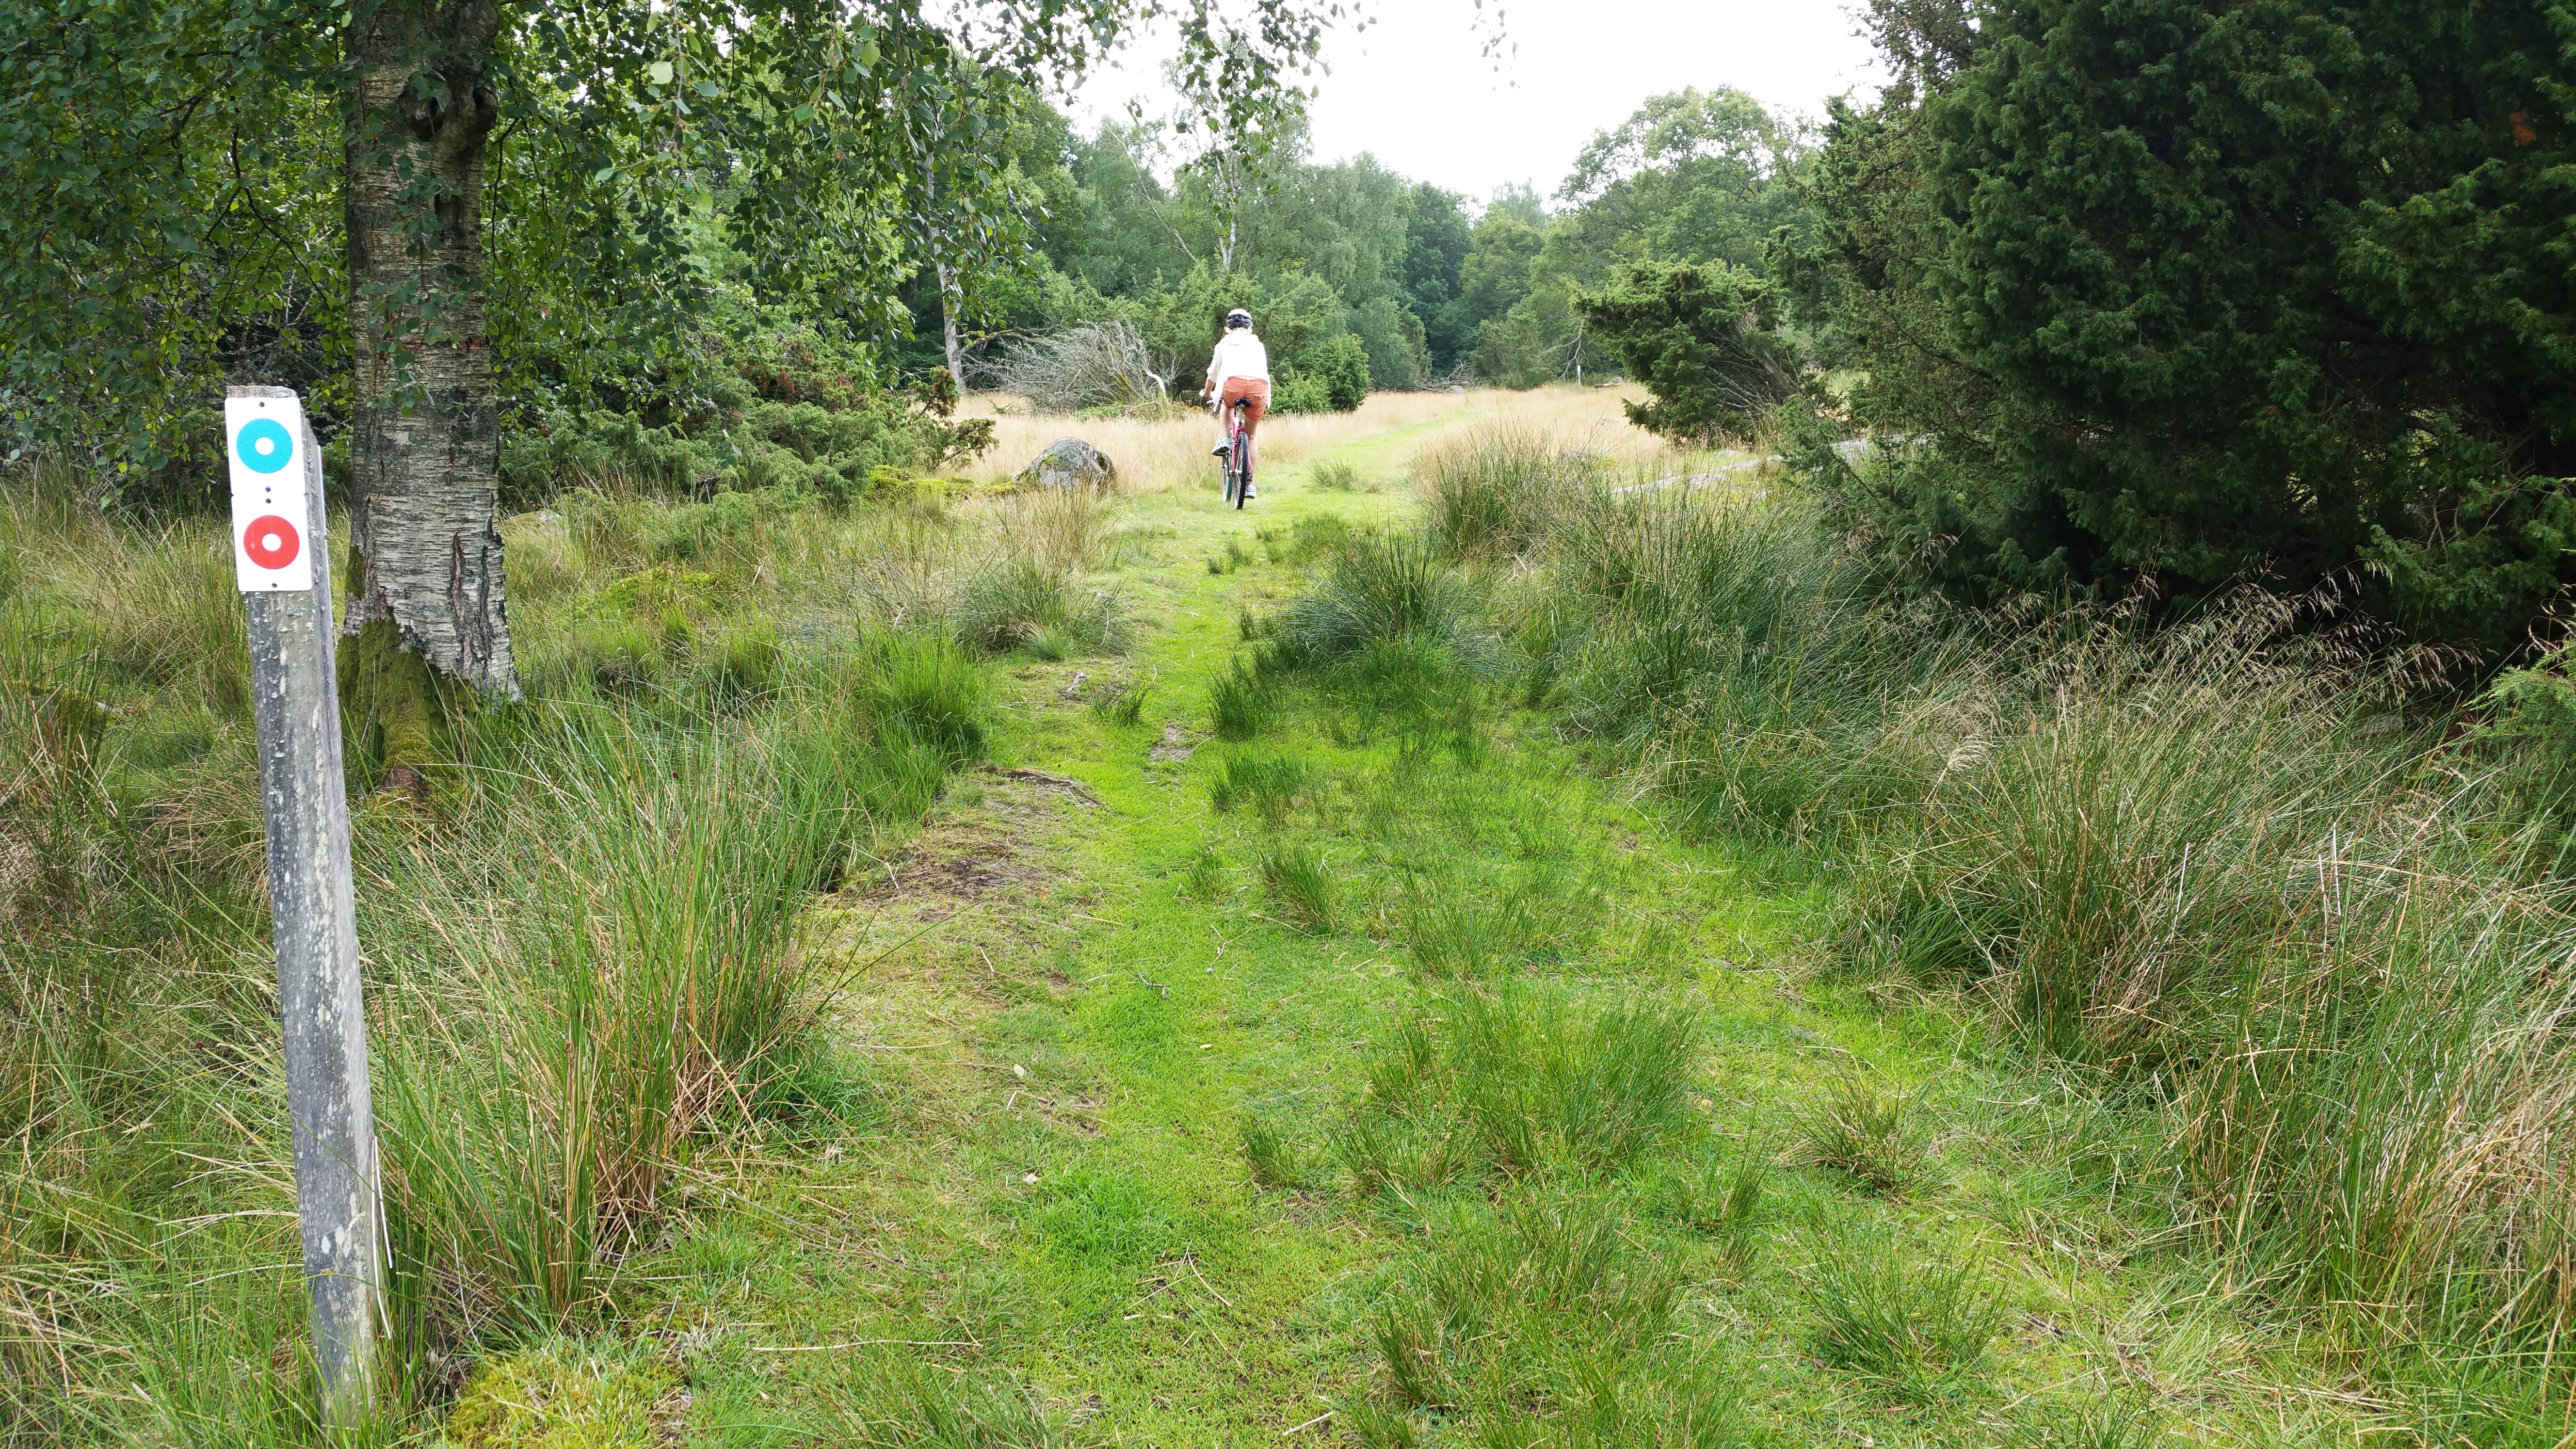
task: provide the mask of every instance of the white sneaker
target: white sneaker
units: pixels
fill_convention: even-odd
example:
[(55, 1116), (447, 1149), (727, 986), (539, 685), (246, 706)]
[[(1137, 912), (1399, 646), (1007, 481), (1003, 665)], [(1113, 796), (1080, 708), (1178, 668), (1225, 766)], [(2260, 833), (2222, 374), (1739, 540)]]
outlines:
[(1211, 456), (1224, 457), (1229, 453), (1229, 444), (1221, 440), (1211, 450)]
[(1243, 498), (1248, 501), (1258, 499), (1257, 488), (1248, 482), (1243, 489)]

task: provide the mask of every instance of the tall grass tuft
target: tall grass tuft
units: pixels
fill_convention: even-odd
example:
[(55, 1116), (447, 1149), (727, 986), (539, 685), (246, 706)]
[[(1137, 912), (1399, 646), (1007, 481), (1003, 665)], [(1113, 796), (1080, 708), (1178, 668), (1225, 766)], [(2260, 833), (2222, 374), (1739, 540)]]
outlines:
[[(2560, 1025), (2576, 1007), (2576, 892), (2559, 864), (2565, 827), (2534, 803), (2565, 798), (2566, 755), (2480, 728), (2421, 687), (2405, 654), (2341, 632), (2333, 599), (2278, 600), (2250, 591), (2152, 622), (2112, 608), (2028, 603), (1977, 616), (1890, 594), (1830, 526), (1827, 503), (1789, 490), (1750, 496), (1670, 487), (1615, 493), (1566, 473), (1526, 440), (1486, 436), (1423, 474), (1449, 552), (1516, 557), (1515, 586), (1496, 600), (1535, 698), (1693, 825), (1791, 843), (1850, 887), (1828, 944), (1836, 970), (1895, 974), (1984, 1003), (2035, 1058), (2064, 1059), (2148, 1091), (2124, 1095), (2182, 1184), (2176, 1207), (2236, 1280), (2361, 1317), (2373, 1332), (2512, 1356), (2576, 1328), (2576, 1193), (2561, 1165), (2576, 1158), (2576, 1055)], [(1854, 1112), (1827, 1157), (1890, 1191), (1914, 1154)]]
[(1151, 685), (1129, 681), (1112, 683), (1106, 686), (1093, 698), (1088, 707), (1094, 718), (1114, 727), (1134, 727), (1142, 722), (1145, 707), (1151, 692)]
[[(808, 1024), (830, 987), (794, 947), (796, 913), (875, 834), (918, 816), (953, 763), (980, 751), (988, 705), (978, 668), (927, 608), (887, 631), (863, 608), (825, 625), (806, 610), (866, 602), (836, 582), (911, 568), (952, 577), (959, 551), (938, 520), (877, 513), (710, 522), (646, 500), (567, 499), (564, 518), (510, 520), (515, 619), (532, 698), (461, 722), (436, 819), (362, 809), (354, 822), (393, 1256), (389, 1434), (403, 1434), (483, 1334), (521, 1335), (590, 1316), (616, 1258), (651, 1231), (674, 1165), (711, 1126), (866, 1108)], [(53, 1443), (311, 1442), (320, 1438), (295, 1345), (304, 1335), (253, 750), (240, 684), (242, 615), (214, 525), (141, 530), (10, 487), (0, 497), (0, 1107), (14, 1151), (0, 1174), (0, 1439)]]
[(1130, 637), (1122, 603), (1111, 593), (1084, 589), (1062, 571), (1037, 558), (1006, 554), (973, 564), (955, 594), (953, 625), (959, 639), (986, 653), (1005, 653), (1021, 647), (1050, 652), (1054, 658), (1071, 653), (1113, 653), (1125, 650)]
[(1266, 1187), (1284, 1189), (1304, 1186), (1309, 1176), (1303, 1157), (1296, 1147), (1276, 1125), (1259, 1119), (1246, 1119), (1239, 1126), (1239, 1141), (1254, 1182)]
[(1303, 760), (1290, 755), (1238, 753), (1228, 756), (1218, 777), (1210, 783), (1211, 805), (1222, 814), (1243, 805), (1255, 809), (1273, 829), (1284, 824), (1298, 800), (1309, 797), (1318, 787), (1314, 772)]
[(1209, 692), (1211, 727), (1220, 738), (1232, 741), (1249, 740), (1276, 725), (1284, 707), (1272, 682), (1263, 678), (1240, 657), (1211, 683)]
[(1602, 490), (1607, 474), (1603, 459), (1565, 447), (1543, 431), (1505, 423), (1479, 428), (1425, 448), (1413, 463), (1417, 487), (1425, 505), (1429, 532), (1443, 552), (1462, 558), (1520, 555), (1538, 546), (1549, 533), (1552, 516), (1569, 490), (1591, 494)]
[(1598, 900), (1592, 892), (1570, 886), (1544, 865), (1512, 879), (1496, 879), (1491, 874), (1458, 880), (1437, 872), (1410, 877), (1397, 906), (1404, 939), (1419, 974), (1430, 980), (1477, 980), (1507, 976), (1533, 961), (1563, 958), (1588, 936)]
[(1730, 1263), (1740, 1263), (1751, 1254), (1769, 1182), (1769, 1167), (1759, 1154), (1748, 1150), (1729, 1155), (1710, 1153), (1686, 1162), (1674, 1179), (1674, 1209), (1683, 1223), (1717, 1243)]
[(1874, 1191), (1899, 1197), (1926, 1178), (1930, 1170), (1929, 1130), (1923, 1120), (1919, 1096), (1899, 1095), (1853, 1071), (1845, 1071), (1829, 1079), (1822, 1090), (1802, 1107), (1797, 1125), (1800, 1157), (1806, 1162), (1842, 1172)]
[(1669, 1139), (1689, 1121), (1699, 1024), (1688, 1009), (1640, 1002), (1585, 1007), (1563, 992), (1507, 982), (1497, 989), (1462, 992), (1438, 1018), (1407, 1021), (1371, 1072), (1371, 1092), (1340, 1139), (1341, 1156), (1363, 1194), (1387, 1185), (1449, 1180), (1473, 1164), (1486, 1162), (1512, 1175), (1615, 1172)]
[(1273, 901), (1289, 923), (1304, 930), (1331, 931), (1340, 921), (1340, 889), (1323, 856), (1308, 846), (1286, 842), (1271, 848), (1259, 861), (1260, 876)]
[[(796, 704), (749, 738), (718, 729), (650, 730), (588, 710), (557, 711), (518, 727), (502, 746), (522, 767), (478, 777), (459, 847), (433, 851), (408, 838), (373, 842), (365, 857), (375, 909), (362, 925), (405, 1029), (384, 1041), (382, 1113), (398, 1272), (431, 1330), (497, 1320), (544, 1328), (565, 1325), (596, 1302), (596, 1271), (649, 1223), (685, 1138), (709, 1115), (744, 1111), (768, 1078), (797, 1064), (777, 1056), (802, 1030), (819, 984), (799, 973), (789, 934), (804, 899), (840, 879), (849, 849), (881, 823), (918, 814), (935, 791), (949, 757), (905, 725), (881, 735), (877, 721), (839, 709), (827, 674), (800, 681)], [(862, 663), (880, 697), (903, 699), (918, 653), (891, 648)]]
[(1450, 1064), (1455, 1098), (1466, 1120), (1506, 1170), (1529, 1170), (1554, 1160), (1589, 1170), (1608, 1169), (1633, 1159), (1686, 1121), (1697, 1038), (1696, 1018), (1685, 1008), (1636, 1003), (1583, 1013), (1559, 993), (1509, 985), (1498, 991), (1462, 994), (1452, 1009)]
[(1050, 1423), (1042, 1407), (1026, 1389), (1005, 1380), (981, 1376), (959, 1377), (934, 1365), (914, 1363), (886, 1375), (869, 1396), (878, 1411), (869, 1415), (851, 1441), (871, 1449), (1062, 1449), (1075, 1441)]
[(2158, 1412), (2152, 1405), (2120, 1397), (2104, 1396), (2055, 1405), (2046, 1415), (2013, 1426), (2002, 1441), (2011, 1449), (2157, 1449), (2167, 1442)]
[(1668, 1266), (1625, 1242), (1626, 1217), (1610, 1199), (1583, 1191), (1553, 1191), (1513, 1197), (1491, 1212), (1479, 1204), (1453, 1206), (1434, 1223), (1425, 1244), (1399, 1262), (1372, 1325), (1386, 1395), (1398, 1412), (1371, 1420), (1383, 1435), (1410, 1433), (1402, 1411), (1437, 1407), (1450, 1420), (1471, 1418), (1483, 1442), (1710, 1447), (1735, 1442), (1733, 1385), (1670, 1335), (1681, 1285)]
[(1372, 648), (1409, 643), (1440, 650), (1464, 667), (1481, 668), (1493, 662), (1493, 639), (1483, 626), (1471, 582), (1423, 542), (1406, 538), (1357, 537), (1340, 550), (1326, 575), (1268, 624), (1264, 665), (1276, 671), (1333, 666)]
[(1828, 1365), (1861, 1374), (1905, 1398), (1924, 1399), (1979, 1368), (2002, 1325), (2003, 1309), (1970, 1261), (1956, 1260), (1907, 1261), (1896, 1244), (1837, 1243), (1822, 1249), (1810, 1271), (1805, 1290), (1815, 1318), (1813, 1345), (1817, 1356)]
[(927, 748), (952, 763), (962, 764), (982, 759), (988, 749), (987, 720), (990, 710), (990, 686), (982, 668), (943, 638), (921, 636), (892, 636), (876, 644), (866, 667), (856, 672), (855, 704), (881, 744), (898, 749)]

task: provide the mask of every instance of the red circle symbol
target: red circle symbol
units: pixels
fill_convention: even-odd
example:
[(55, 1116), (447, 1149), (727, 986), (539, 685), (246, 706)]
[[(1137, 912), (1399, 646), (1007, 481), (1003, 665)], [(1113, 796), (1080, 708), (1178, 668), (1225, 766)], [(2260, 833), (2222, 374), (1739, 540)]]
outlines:
[(264, 515), (252, 521), (244, 530), (242, 544), (247, 557), (257, 566), (267, 569), (281, 569), (292, 563), (301, 551), (300, 535), (292, 524), (277, 515)]

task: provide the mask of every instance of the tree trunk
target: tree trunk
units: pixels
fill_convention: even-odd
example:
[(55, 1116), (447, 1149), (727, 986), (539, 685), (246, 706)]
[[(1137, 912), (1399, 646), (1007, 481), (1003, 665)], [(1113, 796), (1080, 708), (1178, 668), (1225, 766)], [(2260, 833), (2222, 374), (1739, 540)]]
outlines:
[(942, 306), (946, 364), (951, 379), (961, 396), (965, 389), (962, 367), (962, 352), (958, 316), (962, 301), (956, 275), (950, 266), (943, 262), (935, 264)]
[(500, 18), (496, 0), (383, 0), (362, 10), (348, 37), (360, 76), (344, 113), (344, 193), (356, 362), (356, 411), (351, 452), (352, 556), (344, 630), (358, 641), (342, 653), (342, 696), (381, 759), (386, 784), (424, 793), (435, 721), (466, 685), (486, 696), (515, 697), (518, 691), (506, 615), (501, 537), (496, 531), (497, 404), (482, 302), (481, 210), (487, 142), (498, 114), (488, 75)]

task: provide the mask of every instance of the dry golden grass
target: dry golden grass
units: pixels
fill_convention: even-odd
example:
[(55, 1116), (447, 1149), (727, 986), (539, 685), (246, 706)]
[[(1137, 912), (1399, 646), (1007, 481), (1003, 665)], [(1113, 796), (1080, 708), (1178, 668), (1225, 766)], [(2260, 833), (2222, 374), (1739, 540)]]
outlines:
[[(1266, 469), (1302, 466), (1332, 450), (1398, 429), (1505, 417), (1563, 442), (1641, 468), (1675, 457), (1667, 444), (1626, 422), (1620, 403), (1645, 398), (1643, 389), (1623, 383), (1614, 389), (1553, 386), (1526, 392), (1479, 388), (1463, 393), (1375, 393), (1350, 414), (1271, 415), (1261, 426), (1262, 462)], [(1203, 411), (1177, 411), (1170, 418), (1083, 418), (1030, 412), (1026, 398), (985, 392), (962, 402), (960, 416), (996, 418), (997, 447), (965, 471), (979, 483), (1005, 480), (1056, 438), (1077, 437), (1102, 450), (1118, 469), (1122, 492), (1143, 493), (1213, 485), (1216, 465), (1207, 453), (1217, 436), (1215, 421)]]

